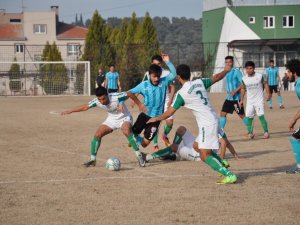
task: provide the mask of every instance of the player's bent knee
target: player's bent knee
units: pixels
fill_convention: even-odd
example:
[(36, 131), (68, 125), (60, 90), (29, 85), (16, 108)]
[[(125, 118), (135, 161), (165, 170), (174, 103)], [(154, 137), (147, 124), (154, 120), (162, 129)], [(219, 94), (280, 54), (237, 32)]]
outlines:
[(182, 136), (184, 135), (187, 129), (183, 126), (179, 126), (177, 130), (177, 133)]

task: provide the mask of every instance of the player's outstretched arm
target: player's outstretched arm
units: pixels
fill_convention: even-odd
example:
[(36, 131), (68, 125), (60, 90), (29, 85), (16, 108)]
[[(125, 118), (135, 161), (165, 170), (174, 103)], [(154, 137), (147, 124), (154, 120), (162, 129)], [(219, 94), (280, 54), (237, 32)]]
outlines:
[(300, 109), (295, 115), (291, 121), (290, 120), (289, 126), (289, 128), (292, 132), (294, 129), (294, 127), (297, 121), (300, 117)]
[(226, 75), (231, 69), (231, 67), (227, 65), (223, 68), (225, 69), (221, 72), (212, 76), (211, 81), (212, 79), (212, 83), (215, 83), (223, 79)]
[(151, 123), (156, 122), (167, 119), (168, 118), (173, 115), (176, 111), (176, 109), (171, 106), (172, 107), (169, 107), (167, 111), (159, 116), (155, 117), (152, 118), (147, 121), (147, 123)]
[(168, 78), (169, 81), (173, 81), (175, 78), (177, 74), (176, 73), (176, 69), (174, 65), (170, 62), (170, 59), (168, 54), (162, 54), (162, 58), (164, 62), (165, 62), (168, 67), (170, 71), (170, 75), (169, 73)]
[(147, 113), (147, 109), (144, 104), (141, 103), (135, 94), (129, 91), (128, 90), (127, 95), (128, 97), (132, 99), (135, 104), (139, 107), (139, 110), (145, 113)]
[(63, 111), (61, 114), (62, 115), (67, 115), (72, 113), (75, 112), (87, 111), (90, 107), (89, 106), (85, 104), (86, 105), (82, 105), (70, 110)]

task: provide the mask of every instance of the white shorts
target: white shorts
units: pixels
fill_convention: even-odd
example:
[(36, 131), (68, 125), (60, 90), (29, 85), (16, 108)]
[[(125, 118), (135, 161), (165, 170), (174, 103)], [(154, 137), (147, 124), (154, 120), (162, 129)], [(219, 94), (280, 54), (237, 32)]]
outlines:
[(178, 147), (177, 153), (176, 153), (178, 161), (179, 160), (183, 160), (196, 161), (200, 161), (200, 154), (193, 149), (193, 145), (195, 141), (195, 137), (187, 130), (183, 136), (182, 137), (182, 141)]
[(257, 113), (257, 116), (261, 116), (264, 115), (264, 102), (260, 102), (262, 103), (256, 103), (252, 104), (250, 103), (248, 104), (247, 102), (246, 110), (246, 114), (245, 112), (246, 117), (248, 117), (253, 118)]
[(216, 124), (208, 126), (200, 126), (199, 129), (199, 134), (196, 140), (198, 143), (198, 148), (201, 149), (219, 149), (220, 144), (219, 143), (219, 138), (218, 134), (220, 131), (219, 125), (217, 122)]
[(114, 130), (119, 129), (120, 129), (124, 122), (129, 122), (132, 126), (133, 122), (132, 116), (125, 116), (120, 119), (116, 119), (111, 117), (107, 117), (105, 121), (101, 124), (103, 124), (109, 127)]

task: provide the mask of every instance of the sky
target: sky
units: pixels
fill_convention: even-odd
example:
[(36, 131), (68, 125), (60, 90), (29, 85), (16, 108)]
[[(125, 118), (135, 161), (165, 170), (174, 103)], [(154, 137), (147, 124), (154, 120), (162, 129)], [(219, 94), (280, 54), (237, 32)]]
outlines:
[(84, 22), (87, 19), (92, 17), (93, 12), (97, 9), (101, 16), (105, 19), (109, 17), (117, 17), (121, 18), (126, 17), (130, 17), (134, 11), (138, 17), (143, 17), (147, 11), (152, 18), (156, 16), (162, 17), (165, 16), (170, 18), (175, 17), (182, 17), (198, 19), (202, 17), (202, 0), (22, 0), (0, 0), (0, 9), (4, 9), (8, 12), (22, 12), (22, 3), (23, 1), (24, 11), (49, 11), (51, 5), (59, 5), (59, 14), (60, 20), (69, 23), (75, 21), (75, 15), (82, 13)]

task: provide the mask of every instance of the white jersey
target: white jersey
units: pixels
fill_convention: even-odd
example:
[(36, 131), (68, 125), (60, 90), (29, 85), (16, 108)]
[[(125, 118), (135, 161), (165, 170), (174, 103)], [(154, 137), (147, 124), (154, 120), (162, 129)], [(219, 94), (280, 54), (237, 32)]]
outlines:
[[(118, 120), (128, 116), (131, 117), (131, 115), (128, 109), (125, 104), (123, 104), (123, 100), (127, 98), (126, 92), (121, 92), (123, 93), (109, 93), (108, 96), (109, 100), (109, 104), (108, 105), (104, 105), (100, 103), (100, 101), (96, 98), (95, 98), (88, 103), (88, 105), (90, 108), (98, 106), (96, 107), (98, 107), (105, 110), (107, 113), (108, 111), (108, 117), (112, 119)], [(119, 107), (119, 104), (122, 104), (125, 111), (124, 113), (120, 111)]]
[(249, 104), (253, 105), (255, 104), (259, 104), (264, 102), (264, 97), (263, 84), (264, 80), (263, 75), (259, 73), (255, 73), (253, 76), (249, 76), (247, 75), (242, 78), (243, 84), (245, 85), (247, 92), (246, 90), (247, 101), (247, 105)]
[(206, 88), (212, 85), (212, 79), (197, 79), (197, 80), (185, 82), (181, 89), (177, 93), (174, 101), (173, 102), (172, 107), (177, 109), (181, 106), (191, 109), (193, 114), (195, 115), (198, 127), (205, 126), (209, 126), (213, 125), (218, 124), (218, 117), (215, 111), (212, 107), (210, 103), (208, 98), (208, 94)]
[(201, 160), (200, 158), (200, 154), (193, 149), (193, 145), (195, 141), (195, 138), (190, 131), (186, 130), (185, 134), (182, 137), (182, 141), (179, 145), (176, 154), (176, 159), (179, 160), (200, 161)]

